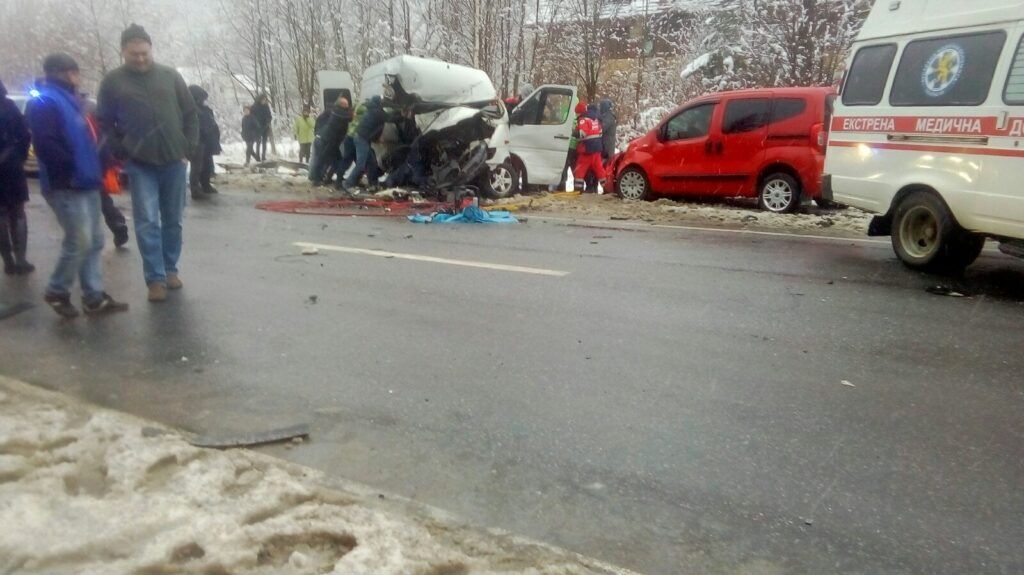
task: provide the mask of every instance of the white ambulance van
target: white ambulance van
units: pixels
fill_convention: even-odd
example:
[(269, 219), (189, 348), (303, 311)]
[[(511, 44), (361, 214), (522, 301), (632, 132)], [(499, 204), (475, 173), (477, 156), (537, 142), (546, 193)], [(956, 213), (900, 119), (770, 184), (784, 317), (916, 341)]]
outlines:
[(851, 52), (840, 95), (835, 104), (825, 164), (824, 198), (876, 213), (868, 235), (890, 235), (895, 252), (904, 263), (915, 269), (944, 272), (960, 272), (977, 258), (987, 237), (999, 241), (1001, 251), (1024, 258), (1024, 9), (1023, 0), (877, 0)]

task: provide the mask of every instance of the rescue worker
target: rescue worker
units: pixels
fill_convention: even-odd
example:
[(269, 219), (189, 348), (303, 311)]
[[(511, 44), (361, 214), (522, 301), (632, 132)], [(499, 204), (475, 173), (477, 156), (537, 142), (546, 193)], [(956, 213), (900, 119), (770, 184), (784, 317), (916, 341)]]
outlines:
[(579, 142), (577, 148), (577, 159), (574, 171), (574, 188), (579, 191), (590, 192), (599, 191), (589, 187), (586, 181), (588, 175), (593, 175), (597, 179), (596, 185), (603, 185), (606, 176), (602, 158), (603, 136), (597, 106), (591, 105), (585, 107), (585, 114), (578, 120)]
[(569, 142), (569, 148), (558, 186), (558, 191), (564, 191), (566, 186), (569, 170), (571, 169), (575, 170), (577, 159), (577, 149), (579, 142), (579, 121), (586, 111), (586, 104), (581, 101), (577, 105), (574, 111), (575, 113), (571, 135)]

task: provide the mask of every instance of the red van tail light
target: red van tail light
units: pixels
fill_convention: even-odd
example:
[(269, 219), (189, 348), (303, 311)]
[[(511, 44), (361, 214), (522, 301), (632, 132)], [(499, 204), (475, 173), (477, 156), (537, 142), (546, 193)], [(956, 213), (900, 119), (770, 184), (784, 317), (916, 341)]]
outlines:
[(824, 124), (816, 124), (811, 128), (810, 137), (811, 141), (817, 146), (820, 152), (825, 153), (827, 146), (827, 141), (828, 133)]

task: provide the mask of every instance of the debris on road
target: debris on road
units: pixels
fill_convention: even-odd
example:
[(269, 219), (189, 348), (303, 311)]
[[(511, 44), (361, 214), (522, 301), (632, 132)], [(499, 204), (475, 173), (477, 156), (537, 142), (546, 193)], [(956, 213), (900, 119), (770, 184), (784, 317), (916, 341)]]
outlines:
[(192, 439), (188, 442), (196, 447), (213, 448), (225, 448), (254, 446), (291, 440), (295, 438), (307, 437), (310, 432), (309, 424), (299, 424), (292, 426), (260, 432), (235, 435), (231, 436), (218, 436), (212, 435), (200, 436)]
[(475, 205), (469, 205), (464, 208), (461, 213), (456, 214), (441, 212), (436, 212), (430, 215), (416, 214), (408, 216), (409, 221), (416, 223), (499, 223), (503, 224), (510, 223), (519, 223), (518, 219), (509, 212), (505, 211), (486, 211)]
[(307, 300), (308, 303), (312, 305), (316, 305), (318, 302), (318, 295), (310, 295)]
[(314, 246), (307, 245), (302, 248), (301, 254), (306, 256), (315, 255), (319, 254), (319, 249)]
[(841, 383), (843, 386), (852, 387), (857, 387), (853, 383), (847, 380), (842, 380)]
[(927, 287), (925, 291), (932, 294), (936, 295), (952, 297), (972, 297), (969, 293), (952, 288), (948, 286), (938, 285)]

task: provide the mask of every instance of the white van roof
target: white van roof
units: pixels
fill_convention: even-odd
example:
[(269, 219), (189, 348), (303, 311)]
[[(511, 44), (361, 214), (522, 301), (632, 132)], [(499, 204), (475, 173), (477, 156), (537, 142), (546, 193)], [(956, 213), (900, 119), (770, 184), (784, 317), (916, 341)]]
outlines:
[(876, 0), (873, 7), (858, 36), (858, 41), (873, 40), (904, 35), (963, 28), (1024, 20), (1024, 0)]

